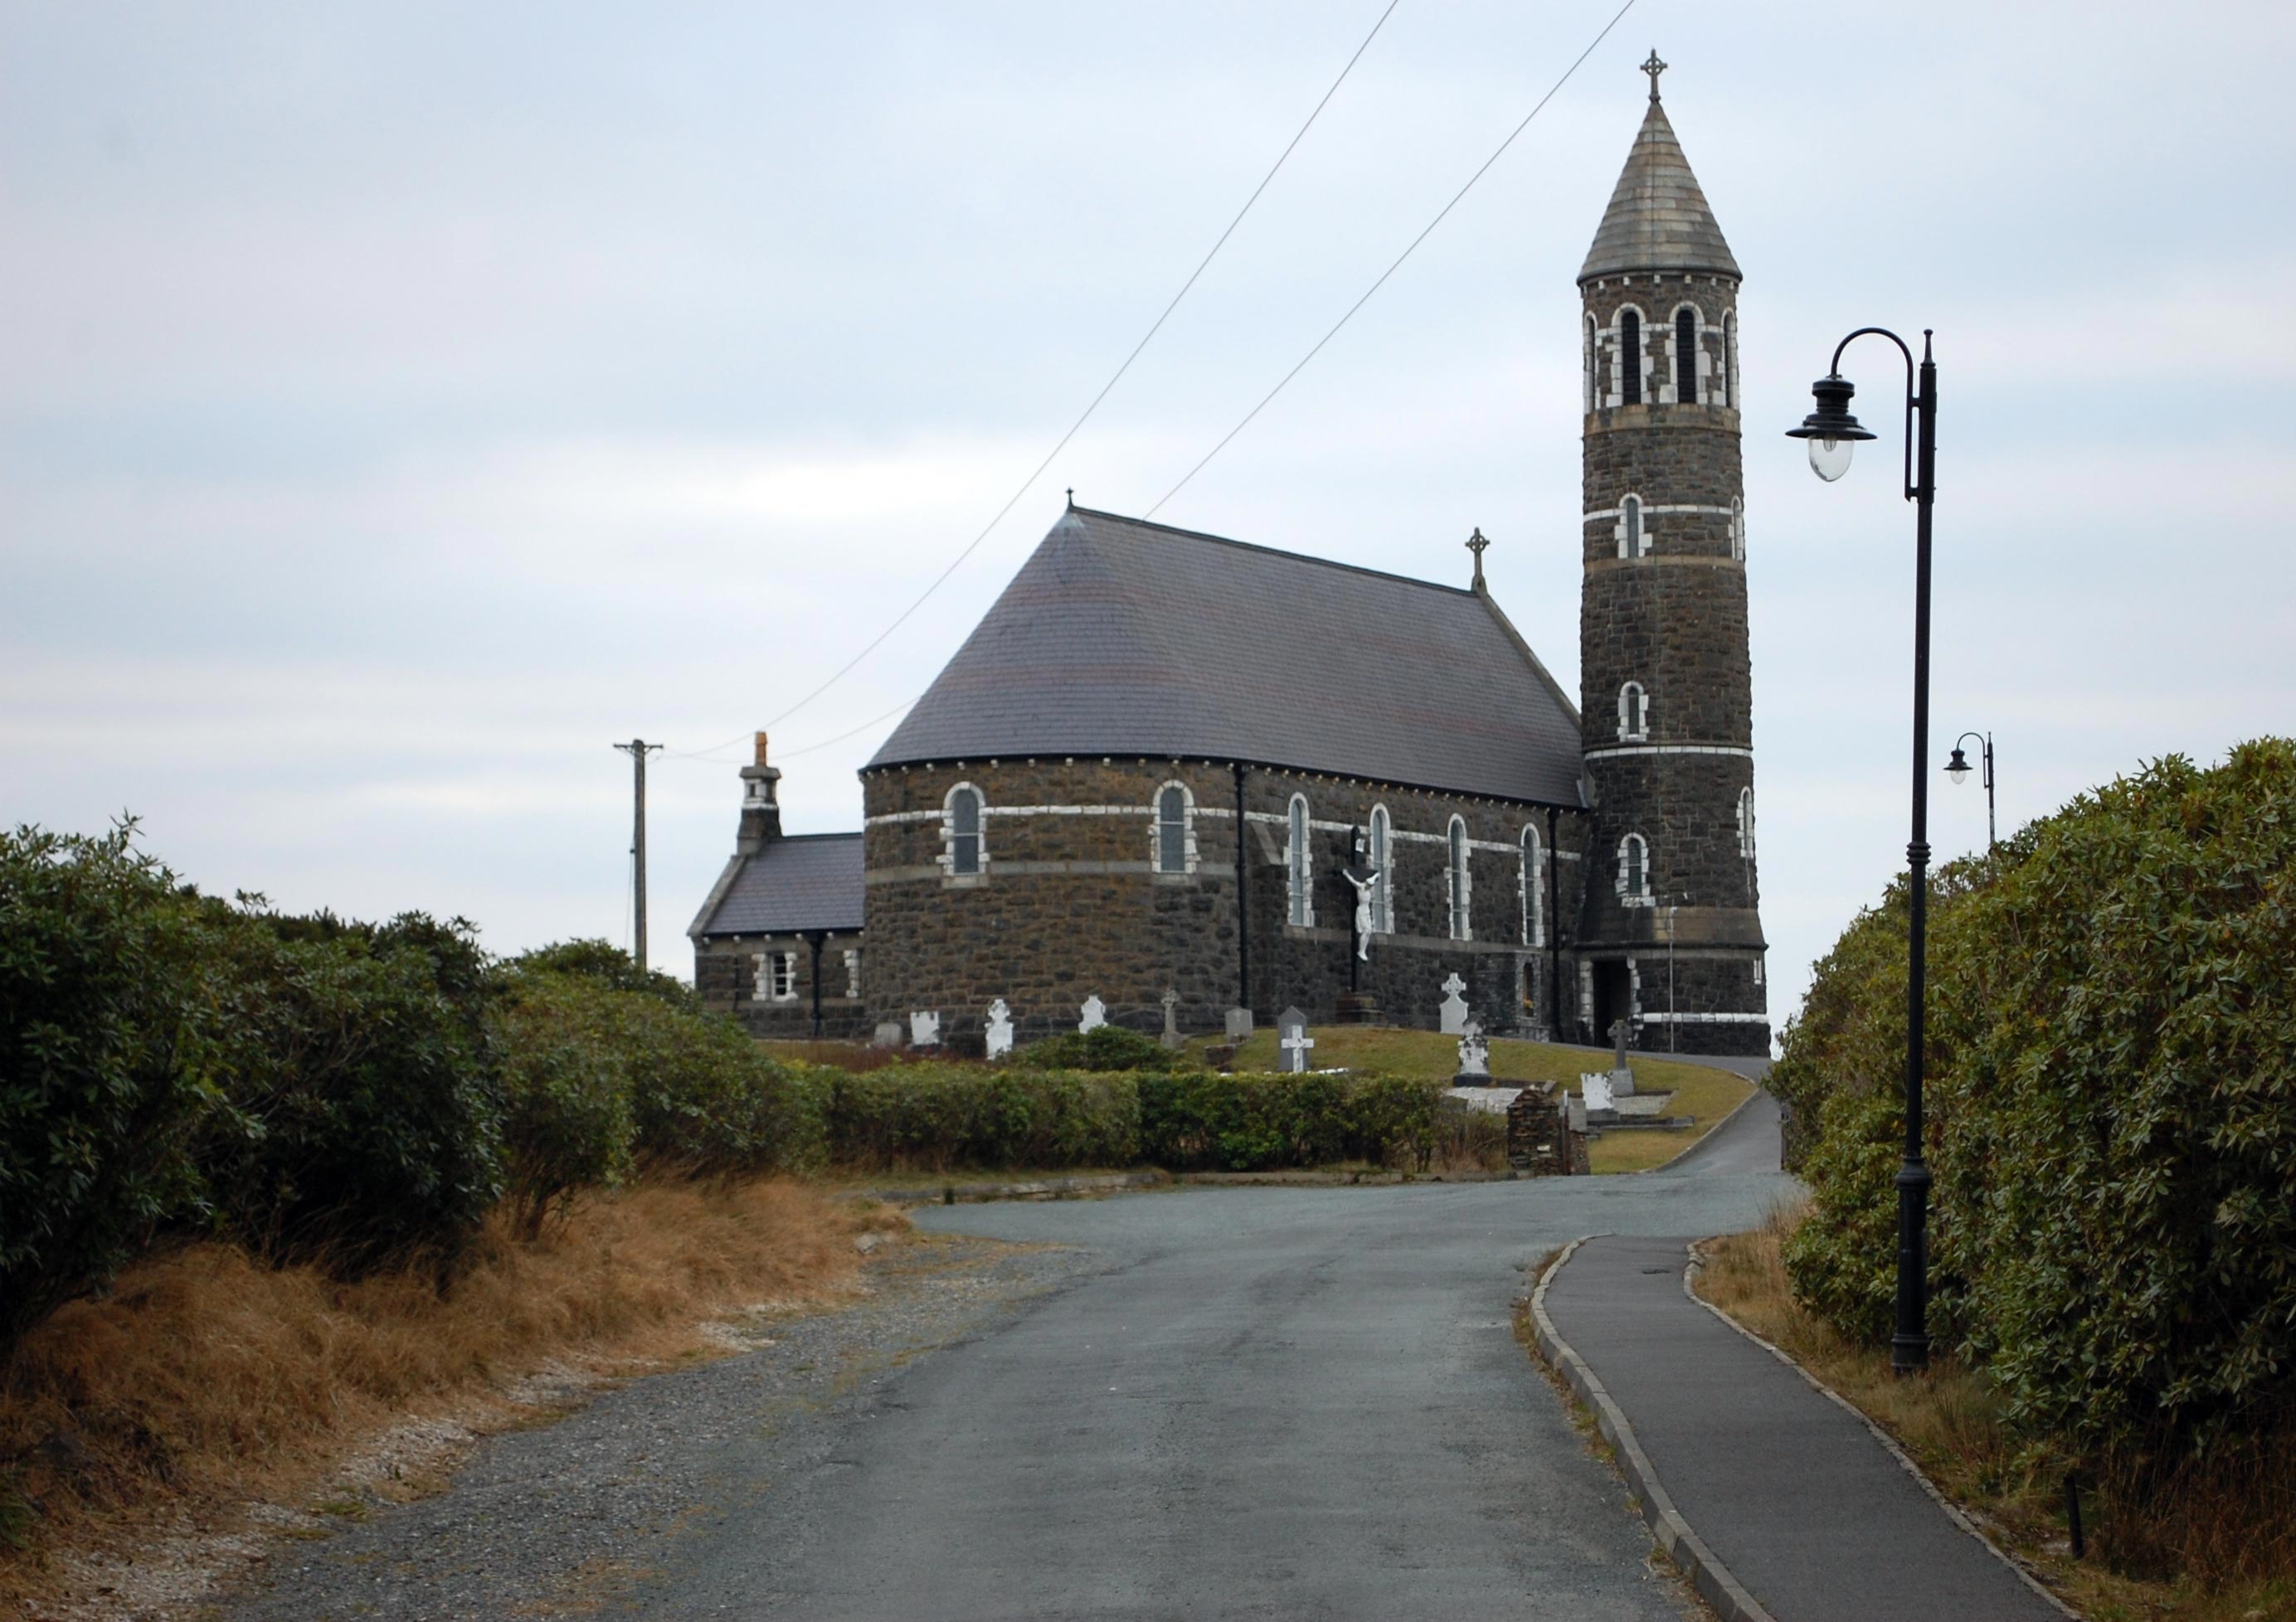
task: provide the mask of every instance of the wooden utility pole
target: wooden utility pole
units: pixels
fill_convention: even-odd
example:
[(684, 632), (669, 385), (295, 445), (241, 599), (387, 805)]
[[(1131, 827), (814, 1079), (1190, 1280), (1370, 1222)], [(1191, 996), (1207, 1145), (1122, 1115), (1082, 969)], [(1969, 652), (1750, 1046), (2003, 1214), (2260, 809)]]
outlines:
[(634, 763), (634, 791), (635, 805), (632, 853), (634, 859), (634, 959), (642, 971), (648, 968), (645, 812), (645, 773), (647, 754), (660, 750), (664, 746), (636, 738), (627, 743), (617, 743), (611, 746), (631, 756)]

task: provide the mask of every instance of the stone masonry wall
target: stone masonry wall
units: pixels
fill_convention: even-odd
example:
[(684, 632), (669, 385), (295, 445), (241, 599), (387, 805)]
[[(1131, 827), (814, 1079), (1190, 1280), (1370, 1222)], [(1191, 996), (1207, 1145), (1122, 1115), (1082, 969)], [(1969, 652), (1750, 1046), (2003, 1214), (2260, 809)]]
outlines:
[[(1162, 991), (1178, 992), (1177, 1024), (1187, 1034), (1218, 1030), (1240, 995), (1235, 777), (1228, 765), (1117, 758), (893, 767), (865, 777), (869, 1005), (880, 1020), (933, 1008), (952, 1035), (977, 1030), (993, 997), (1004, 997), (1023, 1039), (1073, 1028), (1086, 995), (1099, 995), (1111, 1021), (1149, 1033), (1162, 1028)], [(1397, 833), (1392, 885), (1394, 930), (1374, 940), (1362, 979), (1384, 1022), (1434, 1026), (1445, 977), (1457, 971), (1487, 1030), (1542, 1028), (1548, 1017), (1547, 951), (1524, 946), (1518, 841), (1528, 822), (1547, 840), (1546, 808), (1247, 767), (1242, 874), (1250, 920), (1249, 1004), (1263, 1025), (1291, 1003), (1327, 1021), (1349, 983), (1348, 935), (1354, 893), (1335, 870), (1345, 861), (1350, 825), (1367, 826), (1374, 804), (1385, 804)], [(952, 878), (943, 870), (945, 799), (960, 782), (980, 788), (987, 802), (984, 872)], [(1191, 791), (1193, 871), (1177, 875), (1154, 872), (1154, 798), (1171, 781)], [(1289, 922), (1284, 853), (1287, 808), (1295, 791), (1309, 803), (1314, 922)], [(1455, 813), (1480, 847), (1471, 851), (1471, 940), (1450, 940), (1443, 836)], [(1578, 860), (1554, 865), (1566, 918), (1578, 906)], [(1582, 814), (1557, 813), (1558, 834), (1573, 854), (1585, 837)], [(1556, 902), (1546, 897), (1541, 909), (1550, 950)]]
[[(754, 1036), (801, 1041), (813, 1036), (813, 972), (811, 943), (799, 936), (707, 937), (696, 946), (695, 987), (708, 1009), (733, 1013)], [(860, 934), (832, 934), (824, 941), (821, 958), (823, 1037), (835, 1041), (869, 1036), (873, 1028), (867, 1004), (867, 980), (871, 964)], [(775, 1000), (759, 982), (757, 957), (777, 950), (795, 953), (795, 994), (793, 998)], [(848, 996), (849, 980), (844, 954), (847, 950), (861, 951), (862, 996)]]

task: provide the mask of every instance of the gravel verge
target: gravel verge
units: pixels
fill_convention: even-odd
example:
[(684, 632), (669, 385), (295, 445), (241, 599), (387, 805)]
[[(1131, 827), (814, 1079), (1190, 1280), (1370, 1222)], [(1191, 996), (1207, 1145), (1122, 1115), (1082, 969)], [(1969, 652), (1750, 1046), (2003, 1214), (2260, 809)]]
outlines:
[(441, 1493), (393, 1505), (378, 1497), (327, 1504), (329, 1531), (280, 1548), (230, 1593), (215, 1596), (193, 1613), (206, 1622), (326, 1622), (334, 1618), (452, 1619), (590, 1615), (623, 1610), (667, 1562), (669, 1541), (766, 1494), (781, 1497), (775, 1518), (795, 1552), (822, 1531), (806, 1512), (813, 1482), (835, 1466), (838, 1440), (898, 1399), (887, 1387), (910, 1360), (994, 1331), (1018, 1308), (1107, 1265), (1086, 1251), (950, 1236), (924, 1236), (872, 1260), (862, 1300), (823, 1314), (763, 1313), (724, 1328), (732, 1356), (610, 1389), (554, 1422), (481, 1440)]

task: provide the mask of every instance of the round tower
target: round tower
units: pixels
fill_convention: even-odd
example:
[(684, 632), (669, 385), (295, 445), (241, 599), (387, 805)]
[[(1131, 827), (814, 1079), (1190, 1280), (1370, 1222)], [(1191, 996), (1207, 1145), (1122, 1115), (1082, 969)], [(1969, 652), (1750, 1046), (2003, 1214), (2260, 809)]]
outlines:
[(1643, 1050), (1767, 1055), (1769, 1050), (1762, 930), (1759, 924), (1736, 305), (1741, 274), (1661, 107), (1653, 52), (1649, 109), (1582, 269), (1583, 419), (1582, 752), (1594, 804), (1578, 948), (1579, 1014), (1592, 1037), (1605, 1041), (1620, 1019)]

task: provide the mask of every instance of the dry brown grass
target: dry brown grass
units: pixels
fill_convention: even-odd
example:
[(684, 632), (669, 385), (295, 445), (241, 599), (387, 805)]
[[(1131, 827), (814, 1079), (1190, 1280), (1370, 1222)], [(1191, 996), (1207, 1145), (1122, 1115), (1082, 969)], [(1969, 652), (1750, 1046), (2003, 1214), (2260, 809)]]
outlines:
[[(1761, 1229), (1706, 1241), (1696, 1286), (1701, 1296), (1792, 1356), (1800, 1365), (1885, 1429), (1949, 1497), (2038, 1571), (2066, 1601), (2095, 1622), (2128, 1622), (2173, 1616), (2182, 1622), (2286, 1622), (2296, 1618), (2296, 1577), (2284, 1572), (2296, 1542), (2296, 1459), (2243, 1459), (2168, 1484), (2169, 1501), (2181, 1507), (2176, 1516), (2131, 1513), (2124, 1494), (2083, 1487), (2090, 1558), (2073, 1561), (2064, 1522), (2062, 1455), (2014, 1436), (2002, 1422), (2002, 1402), (1988, 1380), (1939, 1347), (1927, 1374), (1902, 1379), (1890, 1372), (1888, 1352), (1848, 1341), (1792, 1300), (1781, 1249), (1804, 1212), (1799, 1206), (1774, 1209)], [(2185, 1575), (2152, 1581), (2130, 1572), (2172, 1566)], [(2166, 1541), (2170, 1526), (2191, 1529)]]
[(340, 1284), (314, 1267), (269, 1268), (234, 1247), (199, 1243), (131, 1268), (107, 1299), (70, 1304), (26, 1338), (0, 1380), (0, 1511), (12, 1497), (14, 1550), (0, 1545), (0, 1606), (28, 1606), (64, 1580), (56, 1555), (118, 1543), (188, 1513), (203, 1523), (250, 1499), (291, 1503), (353, 1452), (397, 1423), (466, 1405), (547, 1364), (611, 1375), (697, 1351), (708, 1320), (764, 1303), (823, 1301), (853, 1282), (861, 1232), (906, 1225), (888, 1210), (836, 1202), (804, 1184), (774, 1181), (719, 1185), (648, 1184), (586, 1202), (566, 1223), (528, 1242), (497, 1220), (473, 1261), (442, 1294), (423, 1267)]

